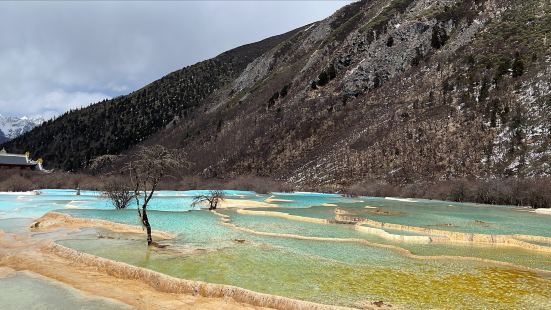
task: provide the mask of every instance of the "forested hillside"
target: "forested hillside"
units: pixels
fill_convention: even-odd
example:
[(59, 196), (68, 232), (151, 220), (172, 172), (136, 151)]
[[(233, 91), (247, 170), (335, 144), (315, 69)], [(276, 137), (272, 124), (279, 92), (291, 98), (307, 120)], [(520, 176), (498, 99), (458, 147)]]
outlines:
[(259, 42), (242, 46), (224, 53), (212, 59), (207, 60), (171, 73), (141, 89), (124, 96), (96, 103), (86, 108), (69, 111), (57, 118), (46, 122), (28, 133), (3, 145), (10, 152), (31, 152), (33, 157), (42, 157), (48, 168), (60, 168), (64, 170), (77, 170), (86, 167), (94, 157), (109, 154), (118, 154), (143, 141), (151, 135), (173, 122), (186, 119), (190, 113), (200, 109), (201, 103), (213, 93), (238, 76), (249, 63), (298, 31), (296, 30), (285, 34), (269, 38)]
[[(207, 177), (230, 178), (245, 175), (269, 176), (298, 185), (348, 185), (368, 180), (384, 180), (401, 184), (464, 178), (505, 178), (550, 176), (551, 172), (551, 37), (551, 2), (543, 0), (514, 1), (510, 0), (373, 0), (353, 3), (326, 19), (275, 40), (238, 62), (229, 54), (174, 73), (133, 94), (64, 115), (61, 119), (47, 124), (7, 145), (21, 150), (30, 149), (53, 164), (68, 169), (84, 167), (96, 155), (121, 153), (137, 143), (148, 145), (159, 143), (186, 151), (194, 165), (186, 173)], [(120, 118), (131, 118), (123, 124), (114, 124)], [(150, 133), (157, 131), (154, 135), (142, 142)]]

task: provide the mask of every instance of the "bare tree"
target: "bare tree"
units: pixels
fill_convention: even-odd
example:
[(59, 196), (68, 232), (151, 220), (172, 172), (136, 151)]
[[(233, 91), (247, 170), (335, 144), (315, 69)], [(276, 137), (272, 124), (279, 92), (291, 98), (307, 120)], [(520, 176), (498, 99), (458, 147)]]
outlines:
[(186, 154), (182, 153), (177, 153), (160, 145), (155, 145), (148, 147), (141, 147), (130, 159), (125, 168), (129, 173), (130, 180), (133, 192), (133, 197), (136, 203), (140, 219), (147, 232), (147, 239), (148, 245), (152, 245), (151, 228), (147, 214), (147, 207), (161, 180), (170, 176), (181, 168), (189, 165)]
[(125, 209), (129, 204), (134, 197), (133, 191), (131, 191), (129, 186), (123, 182), (119, 180), (112, 180), (105, 185), (104, 190), (104, 194), (110, 201), (116, 209)]
[(90, 173), (94, 175), (100, 174), (103, 171), (105, 171), (113, 167), (113, 163), (121, 158), (121, 156), (117, 155), (112, 155), (106, 154), (108, 155), (104, 155), (98, 156), (92, 159), (86, 168), (87, 168)]
[(218, 190), (211, 190), (208, 195), (198, 195), (193, 198), (193, 200), (192, 207), (196, 207), (197, 205), (202, 204), (206, 202), (209, 206), (209, 210), (215, 210), (217, 207), (220, 201), (222, 201), (225, 199), (225, 195), (224, 191)]

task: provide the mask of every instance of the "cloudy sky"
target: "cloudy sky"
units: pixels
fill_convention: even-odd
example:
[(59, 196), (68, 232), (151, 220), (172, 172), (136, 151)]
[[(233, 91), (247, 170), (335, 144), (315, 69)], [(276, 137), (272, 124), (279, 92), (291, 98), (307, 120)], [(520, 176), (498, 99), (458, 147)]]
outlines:
[(128, 93), (174, 70), (214, 56), (226, 50), (284, 32), (327, 17), (350, 1), (236, 1), (126, 2), (0, 2), (0, 114), (13, 116), (36, 115), (51, 117), (71, 108), (80, 107), (107, 98)]

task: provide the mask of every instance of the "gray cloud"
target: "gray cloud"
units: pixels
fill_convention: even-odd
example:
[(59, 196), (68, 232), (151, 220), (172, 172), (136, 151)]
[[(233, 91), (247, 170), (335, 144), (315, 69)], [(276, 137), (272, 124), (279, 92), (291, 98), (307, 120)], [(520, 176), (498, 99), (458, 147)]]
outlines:
[(106, 98), (130, 92), (174, 70), (214, 56), (226, 50), (290, 30), (324, 18), (351, 1), (202, 1), (154, 2), (0, 2), (0, 93), (0, 115), (43, 115), (50, 116)]

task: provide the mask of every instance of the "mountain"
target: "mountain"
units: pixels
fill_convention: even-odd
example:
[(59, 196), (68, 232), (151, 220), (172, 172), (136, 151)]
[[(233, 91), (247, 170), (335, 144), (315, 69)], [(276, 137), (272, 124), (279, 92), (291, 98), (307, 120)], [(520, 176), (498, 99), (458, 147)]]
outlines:
[(29, 131), (35, 127), (43, 123), (44, 119), (41, 117), (30, 118), (26, 117), (20, 117), (22, 118), (14, 117), (4, 116), (0, 114), (0, 143), (13, 139)]
[(132, 93), (109, 100), (105, 100), (81, 109), (69, 111), (54, 120), (50, 120), (26, 134), (2, 145), (11, 152), (18, 152), (29, 150), (34, 157), (42, 157), (48, 167), (69, 170), (76, 170), (87, 166), (93, 158), (107, 154), (118, 154), (145, 140), (153, 133), (182, 119), (186, 119), (193, 113), (202, 109), (201, 103), (223, 86), (237, 77), (249, 63), (291, 36), (300, 29), (266, 39), (256, 43), (245, 45), (221, 54), (216, 57), (173, 72)]
[[(204, 66), (194, 72), (218, 77), (191, 79), (191, 67), (172, 74), (130, 95), (94, 105), (86, 109), (70, 112), (55, 121), (49, 122), (6, 144), (6, 148), (32, 149), (54, 166), (70, 169), (84, 168), (98, 155), (128, 154), (137, 145), (162, 144), (184, 150), (194, 163), (189, 173), (210, 177), (233, 177), (241, 175), (269, 176), (301, 185), (348, 184), (364, 180), (379, 179), (402, 183), (470, 177), (514, 177), (547, 176), (551, 174), (551, 50), (547, 34), (551, 33), (551, 3), (543, 0), (514, 1), (510, 0), (365, 0), (348, 5), (326, 19), (272, 40), (274, 44), (264, 44), (237, 66), (226, 58), (218, 57), (194, 66)], [(216, 68), (228, 65), (234, 69), (229, 73), (216, 74)], [(108, 121), (129, 118), (124, 126)], [(258, 44), (239, 48), (239, 53), (244, 53)], [(188, 101), (182, 94), (198, 94)], [(53, 143), (43, 139), (52, 134), (55, 138)], [(93, 133), (86, 131), (90, 127), (98, 128)], [(180, 89), (178, 96), (170, 89)]]

